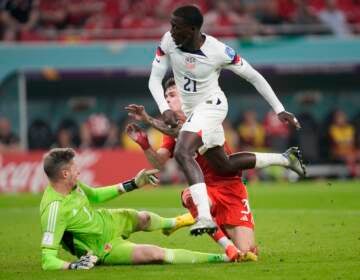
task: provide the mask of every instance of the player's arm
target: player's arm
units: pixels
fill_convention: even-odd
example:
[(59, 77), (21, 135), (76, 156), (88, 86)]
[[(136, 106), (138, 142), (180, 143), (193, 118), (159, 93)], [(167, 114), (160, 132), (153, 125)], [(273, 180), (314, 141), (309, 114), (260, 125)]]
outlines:
[(157, 185), (159, 181), (155, 175), (160, 170), (155, 169), (151, 170), (147, 170), (143, 169), (144, 170), (139, 171), (135, 177), (130, 180), (122, 182), (118, 184), (108, 186), (98, 187), (94, 188), (89, 186), (84, 183), (79, 181), (78, 185), (84, 192), (91, 203), (98, 203), (105, 202), (114, 198), (121, 194), (135, 190), (149, 184)]
[(70, 264), (70, 263), (59, 258), (58, 257), (58, 251), (62, 237), (66, 228), (66, 221), (62, 210), (62, 206), (60, 201), (54, 201), (48, 205), (41, 215), (42, 241), (41, 245), (42, 253), (42, 270), (55, 270), (68, 269)]
[(66, 228), (66, 218), (60, 201), (54, 201), (47, 206), (45, 210), (41, 214), (41, 225), (43, 234), (41, 247), (42, 251), (42, 270), (55, 270), (78, 269), (91, 269), (97, 263), (98, 257), (88, 254), (73, 262), (68, 262), (59, 258), (58, 257), (58, 250)]
[(273, 109), (278, 115), (279, 119), (284, 122), (291, 123), (295, 128), (300, 128), (300, 124), (292, 113), (285, 111), (284, 107), (277, 97), (273, 90), (269, 84), (263, 76), (257, 71), (244, 59), (235, 54), (232, 61), (223, 68), (225, 68), (230, 70), (246, 80), (251, 83), (270, 105)]
[(178, 126), (176, 127), (171, 127), (166, 124), (163, 120), (155, 118), (149, 115), (146, 111), (143, 105), (131, 104), (125, 107), (125, 108), (128, 112), (129, 116), (137, 121), (139, 121), (149, 125), (153, 127), (163, 133), (172, 137), (177, 137), (181, 127), (180, 121)]
[(135, 124), (129, 124), (126, 129), (128, 136), (142, 148), (147, 159), (152, 166), (158, 169), (162, 169), (170, 157), (171, 156), (170, 151), (165, 148), (160, 148), (156, 151), (152, 148), (149, 142), (148, 137), (145, 131), (143, 131), (140, 127)]
[(164, 77), (169, 66), (169, 58), (167, 53), (169, 42), (172, 40), (169, 31), (163, 37), (159, 47), (157, 48), (155, 57), (153, 61), (148, 86), (152, 95), (155, 100), (162, 115), (166, 124), (170, 125), (172, 127), (176, 127), (177, 123), (176, 114), (172, 111), (170, 109), (165, 99), (162, 85), (162, 81)]

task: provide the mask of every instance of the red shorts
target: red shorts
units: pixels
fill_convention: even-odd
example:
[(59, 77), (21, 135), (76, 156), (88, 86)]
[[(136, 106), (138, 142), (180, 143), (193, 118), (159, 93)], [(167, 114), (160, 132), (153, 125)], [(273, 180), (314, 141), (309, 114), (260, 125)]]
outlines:
[[(222, 181), (215, 184), (208, 184), (207, 189), (208, 195), (211, 202), (211, 213), (217, 224), (221, 227), (225, 225), (238, 226), (243, 226), (254, 229), (254, 222), (249, 203), (247, 191), (245, 186), (241, 181), (230, 180), (232, 181)], [(182, 194), (182, 200), (185, 207), (188, 208), (192, 215), (195, 217), (197, 216), (197, 210), (191, 197), (190, 191), (187, 187)]]

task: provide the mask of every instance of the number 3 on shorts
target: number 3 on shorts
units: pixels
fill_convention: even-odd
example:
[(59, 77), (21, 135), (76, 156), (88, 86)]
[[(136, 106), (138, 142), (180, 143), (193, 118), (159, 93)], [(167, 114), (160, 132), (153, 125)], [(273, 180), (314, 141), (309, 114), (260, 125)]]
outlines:
[(241, 212), (241, 213), (246, 215), (250, 213), (251, 210), (250, 209), (249, 201), (246, 199), (242, 199), (242, 202), (244, 206), (244, 210), (242, 211)]

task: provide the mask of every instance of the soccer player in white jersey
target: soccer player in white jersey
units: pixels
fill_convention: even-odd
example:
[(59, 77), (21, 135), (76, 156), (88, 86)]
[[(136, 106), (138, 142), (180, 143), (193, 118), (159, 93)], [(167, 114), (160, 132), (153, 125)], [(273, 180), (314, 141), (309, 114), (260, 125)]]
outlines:
[[(227, 114), (228, 108), (227, 100), (218, 83), (218, 79), (221, 69), (228, 69), (250, 82), (267, 101), (278, 115), (279, 119), (300, 129), (300, 125), (294, 115), (286, 111), (265, 79), (231, 48), (211, 36), (203, 34), (200, 30), (203, 22), (203, 17), (198, 7), (189, 5), (177, 8), (171, 15), (171, 31), (164, 34), (152, 65), (152, 69), (149, 81), (149, 88), (159, 108), (165, 122), (172, 127), (177, 126), (176, 114), (170, 109), (164, 97), (162, 81), (169, 66), (172, 68), (177, 86), (180, 92), (183, 106), (183, 110), (187, 118), (180, 131), (174, 153), (175, 157), (186, 177), (190, 186), (190, 191), (198, 212), (197, 222), (189, 230), (194, 235), (216, 231), (216, 225), (211, 219), (206, 188), (201, 170), (193, 157), (196, 151), (201, 147), (216, 153), (221, 153), (222, 149), (218, 149), (225, 141), (222, 123)], [(229, 157), (223, 156), (223, 161), (229, 161)]]

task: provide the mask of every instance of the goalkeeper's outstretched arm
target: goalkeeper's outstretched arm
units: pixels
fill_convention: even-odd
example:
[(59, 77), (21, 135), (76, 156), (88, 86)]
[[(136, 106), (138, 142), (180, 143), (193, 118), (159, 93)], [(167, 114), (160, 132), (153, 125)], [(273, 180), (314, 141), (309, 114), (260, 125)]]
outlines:
[(94, 203), (98, 203), (107, 201), (116, 197), (120, 194), (131, 191), (135, 189), (140, 188), (148, 184), (157, 185), (159, 181), (155, 175), (160, 170), (155, 169), (151, 170), (147, 170), (143, 169), (144, 170), (139, 171), (135, 177), (130, 180), (114, 185), (94, 188), (89, 186), (82, 182), (78, 182), (78, 186), (83, 190), (90, 202)]

